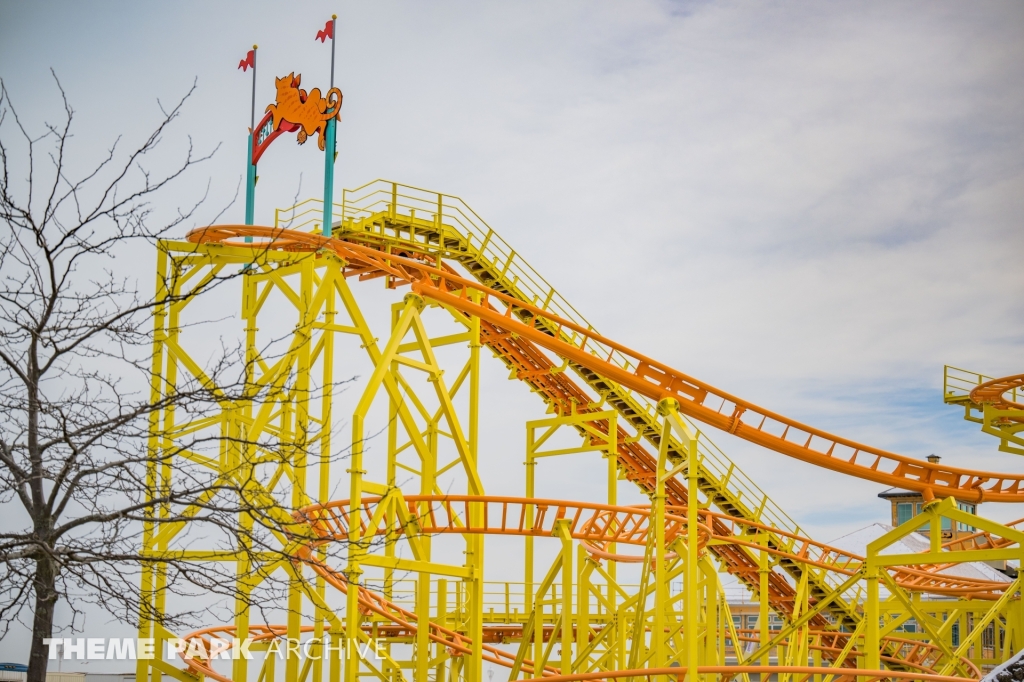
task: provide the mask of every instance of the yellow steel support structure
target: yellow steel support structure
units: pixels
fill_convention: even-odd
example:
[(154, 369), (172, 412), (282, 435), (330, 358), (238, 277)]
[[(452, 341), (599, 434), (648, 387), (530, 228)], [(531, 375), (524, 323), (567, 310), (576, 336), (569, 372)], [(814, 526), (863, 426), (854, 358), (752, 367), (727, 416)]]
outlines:
[(1019, 375), (1000, 379), (946, 365), (944, 369), (944, 402), (963, 406), (965, 420), (980, 424), (983, 432), (999, 438), (1001, 451), (1019, 455), (1024, 454), (1024, 376)]
[[(460, 199), (379, 180), (343, 194), (330, 241), (318, 237), (322, 206), (313, 200), (278, 212), (274, 228), (228, 228), (250, 242), (200, 231), (158, 247), (152, 395), (157, 403), (185, 384), (205, 385), (220, 400), (207, 414), (164, 409), (151, 418), (149, 485), (155, 497), (176, 476), (175, 457), (210, 468), (238, 499), (241, 546), (189, 534), (189, 519), (203, 510), (160, 507), (144, 526), (144, 551), (156, 561), (143, 572), (140, 636), (157, 640), (156, 657), (138, 661), (137, 679), (329, 682), (489, 682), (492, 669), (508, 680), (658, 679), (664, 682), (767, 678), (783, 680), (970, 679), (1024, 647), (1024, 617), (1020, 579), (988, 580), (962, 577), (948, 569), (962, 562), (1024, 559), (1024, 532), (962, 512), (950, 496), (872, 543), (863, 558), (814, 541), (730, 461), (691, 420), (677, 384), (659, 400), (619, 376), (642, 369), (628, 352), (604, 339)], [(524, 497), (486, 495), (488, 452), (481, 452), (481, 423), (504, 416), (501, 398), (483, 393), (480, 362), (485, 347), (542, 400), (547, 416), (526, 422)], [(167, 575), (161, 560), (233, 563), (234, 621), (190, 633), (172, 633), (150, 614), (167, 614)], [(229, 385), (202, 360), (211, 356), (207, 336), (193, 333), (191, 323), (236, 297), (242, 357), (238, 383)], [(591, 453), (601, 454), (599, 502), (572, 502), (536, 494), (558, 489), (539, 461), (573, 454), (591, 470)], [(729, 573), (756, 601), (756, 628), (733, 614), (720, 575)], [(893, 542), (927, 527), (930, 551), (918, 554), (889, 554)], [(979, 529), (972, 539), (942, 546), (942, 518)], [(622, 507), (618, 487), (623, 480), (635, 485), (650, 503)], [(524, 544), (522, 562), (503, 540), (485, 554), (485, 539), (495, 534)], [(1018, 421), (994, 420), (1005, 445), (1013, 446)], [(200, 653), (182, 658), (165, 649), (177, 637)], [(256, 656), (221, 660), (208, 652), (245, 648)], [(739, 400), (733, 418), (717, 427), (736, 433), (742, 426)], [(375, 280), (385, 286), (363, 296), (362, 280)], [(970, 386), (946, 399), (967, 405)], [(583, 438), (565, 446), (564, 430)]]

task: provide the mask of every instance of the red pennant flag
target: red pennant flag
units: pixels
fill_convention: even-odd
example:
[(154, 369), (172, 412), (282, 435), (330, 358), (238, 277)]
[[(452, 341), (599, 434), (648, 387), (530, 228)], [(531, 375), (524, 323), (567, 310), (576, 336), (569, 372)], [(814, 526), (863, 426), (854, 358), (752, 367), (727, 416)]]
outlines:
[(328, 20), (325, 25), (324, 29), (317, 32), (315, 39), (320, 40), (323, 44), (327, 38), (334, 39), (333, 32), (334, 24), (333, 20)]
[(240, 61), (238, 68), (242, 69), (244, 73), (250, 67), (255, 69), (255, 50), (250, 50), (247, 54), (246, 58)]

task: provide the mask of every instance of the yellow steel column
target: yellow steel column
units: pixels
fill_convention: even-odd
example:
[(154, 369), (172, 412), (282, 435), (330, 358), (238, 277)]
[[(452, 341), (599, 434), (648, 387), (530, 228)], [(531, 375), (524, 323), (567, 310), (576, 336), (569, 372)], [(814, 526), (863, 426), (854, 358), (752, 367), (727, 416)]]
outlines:
[[(442, 627), (447, 627), (447, 580), (443, 578), (439, 578), (437, 585), (436, 610), (435, 622)], [(439, 661), (435, 671), (435, 682), (443, 682), (444, 678), (445, 664), (443, 656), (438, 656)]]
[[(162, 412), (161, 444), (159, 463), (155, 468), (156, 476), (155, 496), (168, 499), (171, 473), (171, 462), (167, 454), (173, 446), (171, 434), (175, 429), (175, 407), (172, 401)], [(166, 342), (176, 344), (180, 338), (180, 311), (190, 302), (190, 298), (181, 299), (180, 264), (172, 258), (168, 275), (172, 302), (168, 307)], [(155, 614), (162, 615), (166, 614), (166, 564), (160, 562), (154, 568), (154, 606)], [(164, 374), (161, 378), (168, 394), (175, 389), (178, 379), (178, 361), (176, 359), (167, 363)], [(154, 632), (155, 648), (158, 653), (165, 650), (165, 630), (161, 627), (157, 627)], [(152, 511), (157, 517), (168, 518), (170, 510), (168, 503), (163, 503)], [(159, 552), (167, 549), (167, 541), (157, 536), (153, 540), (152, 551)], [(161, 679), (160, 672), (154, 669), (151, 676), (155, 680)], [(226, 435), (230, 437), (234, 435), (229, 431)]]
[(731, 613), (724, 592), (721, 588), (721, 582), (716, 575), (715, 593), (716, 599), (718, 604), (719, 616), (718, 636), (717, 639), (718, 645), (715, 662), (716, 665), (726, 665), (726, 653), (725, 646), (727, 637), (726, 634), (732, 624)]
[[(469, 595), (468, 600), (471, 609), (469, 613), (469, 637), (476, 643), (482, 642), (483, 636), (483, 587), (484, 583), (483, 576), (484, 564), (482, 534), (470, 534), (467, 540), (467, 560), (466, 565), (471, 571), (471, 576), (468, 580)], [(466, 682), (481, 682), (482, 668), (482, 648), (474, 643), (471, 654), (467, 663), (469, 667), (466, 673)], [(473, 502), (470, 506), (470, 513), (474, 518), (474, 523), (480, 526), (482, 519), (482, 504)]]
[[(241, 594), (235, 597), (235, 636), (244, 641), (249, 636), (250, 616), (249, 596), (251, 592), (250, 577), (253, 569), (248, 555), (252, 549), (248, 531), (252, 529), (254, 521), (251, 515), (239, 513), (239, 526), (242, 531), (240, 541), (242, 554), (236, 565), (236, 583)], [(242, 313), (245, 320), (245, 344), (244, 390), (248, 396), (255, 383), (255, 376), (258, 354), (256, 335), (258, 310), (257, 283), (252, 270), (245, 270), (243, 278), (243, 290)], [(238, 446), (234, 448), (236, 456), (229, 466), (249, 470), (251, 459), (248, 433), (244, 435)], [(241, 656), (233, 661), (232, 669), (234, 680), (248, 680), (248, 660)], [(252, 399), (245, 400), (241, 408), (242, 414), (248, 421), (252, 417)]]
[[(667, 398), (661, 400), (658, 405), (659, 413), (665, 415), (666, 423), (674, 426), (686, 450), (686, 461), (671, 471), (663, 472), (663, 465), (659, 464), (659, 482), (678, 471), (681, 466), (685, 466), (687, 479), (686, 548), (684, 559), (685, 580), (684, 585), (684, 633), (683, 644), (686, 651), (687, 682), (694, 682), (699, 679), (697, 668), (700, 664), (699, 623), (701, 608), (698, 580), (698, 515), (699, 511), (698, 460), (697, 445), (699, 434), (692, 431), (678, 413), (679, 404), (675, 399)], [(667, 443), (663, 441), (660, 448), (667, 450)], [(667, 433), (661, 437), (667, 440)]]
[[(398, 426), (398, 406), (394, 397), (389, 391), (388, 401), (387, 448), (388, 455), (386, 477), (386, 483), (388, 490), (396, 489), (397, 485), (398, 454), (397, 450)], [(384, 568), (383, 592), (385, 599), (392, 600), (394, 596), (394, 570), (391, 566)], [(397, 535), (388, 533), (384, 540), (384, 553), (386, 557), (393, 558), (396, 554)], [(393, 505), (389, 505), (386, 514), (387, 527), (391, 529), (395, 528), (396, 518), (396, 513)], [(392, 653), (392, 645), (390, 637), (383, 647), (390, 657)]]
[[(345, 638), (343, 651), (344, 661), (345, 682), (357, 682), (359, 663), (356, 653), (359, 631), (361, 624), (358, 596), (360, 579), (362, 572), (359, 562), (360, 558), (359, 545), (361, 538), (360, 528), (362, 483), (362, 443), (354, 439), (352, 450), (350, 474), (350, 515), (348, 539), (349, 545), (348, 564), (344, 573), (347, 581)], [(354, 414), (352, 430), (362, 432), (362, 417)]]
[(717, 587), (717, 575), (709, 561), (705, 560), (701, 564), (704, 576), (704, 583), (703, 598), (705, 606), (704, 629), (705, 637), (702, 661), (699, 662), (704, 665), (716, 665), (723, 664), (717, 661), (718, 647), (718, 634), (720, 630)]
[[(470, 320), (470, 340), (469, 347), (470, 355), (469, 392), (468, 443), (476, 463), (478, 461), (480, 394), (480, 380), (479, 371), (480, 351), (483, 345), (480, 339), (480, 318), (473, 316)], [(481, 291), (474, 290), (468, 295), (471, 301), (478, 304), (481, 299)], [(441, 200), (439, 194), (439, 206)]]
[[(618, 437), (617, 420), (614, 414), (609, 420), (607, 457), (608, 461), (608, 486), (607, 495), (608, 505), (617, 506), (618, 466)], [(616, 600), (615, 583), (617, 576), (617, 562), (608, 561), (606, 571), (611, 580), (608, 581), (607, 590), (607, 596), (610, 611), (614, 612)], [(616, 551), (616, 542), (607, 544), (607, 551), (613, 555)]]
[(262, 682), (275, 682), (276, 678), (276, 662), (281, 645), (280, 639), (273, 639), (266, 650), (263, 668), (258, 679)]
[[(323, 343), (321, 352), (322, 372), (322, 389), (318, 445), (320, 457), (318, 476), (318, 502), (325, 505), (330, 501), (331, 427), (332, 423), (333, 387), (334, 331), (330, 328), (335, 322), (337, 312), (336, 305), (336, 291), (334, 287), (334, 278), (340, 275), (335, 259), (326, 257), (324, 271), (319, 282), (320, 291), (326, 291), (323, 298), (325, 328), (322, 333)], [(315, 682), (323, 681), (324, 661), (324, 639), (326, 635), (324, 622), (327, 614), (318, 604), (315, 608), (315, 627), (313, 635), (319, 642), (318, 653), (312, 664), (312, 677)], [(323, 577), (318, 574), (315, 580), (315, 590), (321, 602), (326, 601), (326, 586)], [(324, 561), (327, 555), (326, 548), (320, 548), (317, 556)]]
[(865, 607), (864, 617), (866, 624), (864, 632), (865, 666), (869, 669), (879, 669), (881, 664), (880, 658), (879, 613), (879, 567), (874, 563), (870, 550), (866, 562), (866, 570), (867, 596)]
[(616, 669), (621, 669), (626, 665), (627, 657), (627, 640), (631, 637), (636, 638), (629, 631), (629, 624), (631, 619), (628, 616), (625, 603), (616, 609), (615, 616), (616, 633), (617, 637), (614, 660)]
[[(665, 477), (668, 462), (667, 455), (671, 432), (671, 425), (666, 412), (660, 439), (654, 499), (654, 514), (651, 522), (654, 534), (654, 570), (655, 598), (653, 619), (651, 631), (651, 649), (653, 653), (652, 667), (663, 667), (668, 664), (665, 648), (666, 610), (670, 596), (668, 584), (665, 539)], [(688, 630), (684, 633), (684, 642), (688, 642), (694, 631)], [(637, 603), (637, 611), (643, 611), (644, 603)], [(694, 583), (688, 583), (687, 588), (689, 597), (689, 590), (695, 587)]]
[[(1016, 627), (1014, 627), (1016, 638), (1014, 651), (1024, 650), (1024, 588), (1022, 588), (1016, 598), (1016, 607), (1013, 611), (1013, 615), (1007, 613), (1007, 622), (1010, 623), (1016, 620)], [(1024, 552), (1022, 552), (1019, 561), (1019, 570), (1024, 570)], [(1024, 550), (1024, 545), (1021, 545), (1021, 549)]]
[[(528, 534), (524, 537), (524, 609), (534, 610), (534, 546), (533, 537)], [(534, 456), (534, 430), (528, 427), (526, 439), (525, 482), (526, 488), (525, 495), (526, 499), (533, 499), (535, 494), (535, 480), (536, 460)], [(532, 504), (527, 504), (525, 511), (525, 526), (528, 530), (534, 526), (534, 509)], [(535, 639), (539, 631), (535, 628)], [(536, 627), (540, 627), (539, 619)]]
[[(482, 655), (484, 596), (484, 534), (469, 534), (467, 538), (467, 566), (472, 570), (470, 602), (472, 606), (468, 633), (474, 644), (466, 677), (467, 682), (482, 682)], [(478, 469), (479, 415), (480, 387), (479, 383), (480, 333), (480, 319), (472, 316), (470, 333), (469, 408), (467, 431), (467, 443), (473, 471), (478, 475), (470, 477), (471, 494), (484, 495), (483, 489), (474, 489), (474, 481), (479, 481)], [(472, 503), (469, 510), (473, 523), (479, 527), (483, 524), (483, 508), (479, 503)], [(480, 291), (470, 293), (471, 300), (478, 303), (480, 299)], [(439, 222), (441, 209), (440, 194), (438, 200)]]
[[(768, 598), (770, 569), (768, 552), (763, 549), (759, 552), (759, 568), (758, 572), (759, 580), (758, 596), (759, 604), (759, 646), (763, 647), (771, 640), (769, 624), (769, 603)], [(771, 649), (765, 649), (760, 661), (761, 666), (770, 666)], [(768, 541), (767, 534), (761, 533), (759, 537), (759, 542), (765, 545)]]
[[(795, 657), (793, 665), (804, 666), (808, 665), (810, 632), (809, 626), (805, 624), (796, 630), (792, 636), (796, 641), (793, 651)], [(797, 586), (796, 602), (793, 617), (803, 616), (809, 610), (809, 568), (805, 566)]]
[[(573, 561), (572, 542), (569, 519), (560, 519), (555, 521), (553, 533), (561, 540), (561, 579), (562, 585), (560, 623), (561, 652), (560, 657), (560, 671), (563, 676), (572, 673), (573, 613)], [(539, 672), (535, 670), (535, 676), (539, 676)]]
[[(242, 557), (236, 564), (236, 584), (240, 594), (235, 597), (235, 636), (242, 641), (249, 637), (250, 615), (250, 607), (249, 603), (251, 591), (248, 586), (248, 578), (252, 572), (251, 563), (247, 557), (252, 548), (250, 541), (246, 539), (252, 527), (252, 520), (249, 518), (240, 522), (240, 526), (243, 546), (241, 547)], [(248, 663), (243, 655), (233, 661), (232, 669), (234, 679), (248, 679)]]
[(698, 633), (698, 622), (700, 605), (697, 601), (698, 557), (698, 471), (696, 438), (691, 438), (687, 444), (687, 518), (686, 595), (685, 613), (687, 634), (685, 640), (687, 647), (687, 681), (692, 682), (698, 680), (697, 668), (699, 664)]
[[(417, 628), (415, 640), (416, 644), (414, 654), (414, 682), (428, 682), (430, 651), (430, 644), (428, 623), (430, 619), (430, 572), (420, 571), (417, 578), (415, 599), (417, 620)], [(430, 560), (430, 555), (423, 557), (424, 562)]]
[[(415, 641), (414, 678), (416, 682), (427, 682), (429, 671), (430, 649), (429, 629), (425, 626), (430, 617), (430, 572), (422, 571), (417, 574), (415, 601), (418, 624)], [(421, 494), (432, 494), (435, 483), (435, 474), (437, 467), (437, 430), (434, 422), (427, 425), (427, 439), (429, 457), (421, 461)], [(421, 541), (421, 560), (430, 562), (431, 558), (431, 544), (429, 536), (422, 536)], [(427, 507), (422, 507), (420, 513), (428, 513)]]
[[(167, 306), (165, 302), (168, 294), (167, 288), (168, 256), (166, 250), (158, 245), (156, 271), (155, 299), (159, 303), (154, 309), (153, 355), (151, 362), (151, 377), (150, 386), (151, 404), (159, 404), (164, 393), (164, 341), (166, 333)], [(155, 605), (154, 580), (154, 570), (148, 562), (143, 562), (141, 570), (139, 626), (138, 637), (142, 639), (152, 638), (154, 634), (153, 621)], [(147, 501), (152, 501), (157, 495), (157, 459), (161, 450), (162, 440), (159, 434), (161, 413), (154, 409), (149, 415), (146, 474)], [(144, 553), (153, 551), (154, 524), (151, 518), (154, 512), (151, 507), (144, 512), (142, 547)], [(146, 660), (139, 657), (136, 664), (136, 678), (138, 682), (145, 682), (150, 669)]]
[[(310, 501), (305, 492), (308, 457), (308, 441), (311, 333), (312, 329), (311, 308), (313, 297), (313, 275), (314, 257), (306, 256), (301, 260), (298, 305), (298, 320), (294, 334), (302, 340), (295, 344), (295, 375), (293, 392), (294, 410), (290, 442), (287, 449), (293, 478), (291, 488), (291, 509), (297, 510)], [(288, 646), (286, 652), (285, 678), (290, 680), (298, 679), (300, 660), (291, 647), (292, 643), (300, 641), (303, 613), (303, 598), (305, 582), (301, 574), (303, 564), (296, 564), (295, 573), (289, 580), (287, 627)]]
[(576, 603), (576, 635), (575, 639), (577, 655), (585, 650), (589, 643), (590, 629), (590, 599), (591, 583), (590, 578), (593, 568), (593, 562), (581, 543), (577, 548)]
[(328, 652), (325, 646), (321, 650), (327, 652), (323, 655), (329, 657), (329, 667), (328, 678), (329, 682), (340, 682), (342, 676), (341, 653), (338, 648), (344, 646), (345, 638), (345, 634), (343, 630), (339, 629), (333, 625), (328, 633), (331, 648)]

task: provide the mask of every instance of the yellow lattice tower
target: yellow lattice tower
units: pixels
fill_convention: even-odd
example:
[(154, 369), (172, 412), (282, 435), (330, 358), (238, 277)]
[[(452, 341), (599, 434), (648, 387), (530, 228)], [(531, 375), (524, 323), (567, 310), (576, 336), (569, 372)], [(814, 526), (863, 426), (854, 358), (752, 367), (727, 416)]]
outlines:
[[(981, 669), (1024, 647), (1024, 619), (1017, 581), (1000, 584), (939, 573), (956, 562), (1021, 558), (1024, 534), (972, 516), (978, 534), (943, 549), (940, 518), (964, 522), (951, 497), (968, 493), (1019, 502), (1019, 477), (999, 474), (976, 483), (961, 473), (841, 440), (745, 403), (603, 338), (460, 199), (380, 180), (343, 194), (330, 240), (319, 235), (324, 206), (313, 200), (279, 213), (274, 228), (218, 227), (159, 244), (158, 290), (167, 300), (158, 312), (154, 356), (154, 401), (185, 380), (208, 383), (224, 395), (217, 411), (184, 418), (169, 409), (153, 417), (153, 454), (174, 453), (218, 472), (276, 530), (274, 552), (187, 547), (186, 525), (147, 524), (144, 549), (156, 558), (235, 562), (239, 596), (234, 623), (189, 634), (190, 642), (254, 638), (253, 651), (272, 649), (282, 640), (313, 642), (303, 651), (265, 657), (260, 680), (341, 680), (480, 681), (484, 661), (509, 668), (511, 679), (637, 677), (720, 679), (772, 666), (781, 679), (830, 679), (836, 673), (874, 678), (883, 667), (893, 679), (976, 679)], [(902, 482), (935, 500), (920, 517), (875, 542), (861, 558), (812, 540), (696, 427), (699, 421), (786, 454), (879, 482)], [(485, 346), (542, 399), (551, 416), (527, 423), (526, 490), (522, 498), (486, 496), (480, 471), (479, 422), (484, 409), (501, 415), (500, 399), (480, 394), (480, 351)], [(244, 392), (216, 386), (187, 348), (180, 331), (190, 307), (204, 295), (223, 299), (230, 285), (212, 287), (224, 273), (238, 273), (245, 338)], [(600, 503), (535, 499), (539, 457), (596, 452), (607, 460), (609, 483)], [(484, 544), (489, 533), (523, 538), (522, 582), (485, 583)], [(230, 676), (201, 656), (183, 670), (162, 659), (139, 662), (138, 677), (250, 679), (247, 660), (233, 660)], [(335, 414), (336, 385), (353, 374), (340, 348), (352, 336), (373, 369), (351, 414)], [(287, 615), (283, 624), (252, 623), (247, 600), (269, 574), (287, 580)], [(389, 309), (390, 330), (379, 339), (355, 294), (355, 283), (369, 278), (403, 294)], [(758, 602), (757, 628), (736, 627), (719, 578), (721, 571), (733, 574)], [(375, 479), (366, 460), (374, 405), (386, 414), (386, 461)], [(930, 522), (930, 552), (895, 558), (883, 553), (887, 545)], [(164, 572), (158, 567), (146, 571), (142, 587), (150, 609), (164, 611)], [(652, 500), (646, 508), (616, 506), (617, 480), (628, 479)], [(205, 432), (219, 445), (216, 454), (193, 452), (184, 444)], [(578, 448), (545, 446), (560, 429), (583, 436)], [(349, 655), (352, 641), (364, 648), (377, 637), (383, 643), (380, 659)], [(537, 566), (536, 537), (558, 547), (548, 567)], [(173, 465), (149, 471), (154, 495), (175, 475)], [(621, 583), (616, 564), (636, 561), (640, 584)], [(146, 620), (139, 635), (163, 641), (175, 635)], [(445, 534), (460, 539), (461, 561), (437, 544)], [(283, 337), (286, 348), (271, 357), (266, 339)], [(350, 418), (351, 438), (332, 433), (332, 426)], [(335, 485), (347, 483), (348, 499), (332, 500)], [(899, 632), (913, 618), (921, 632)]]

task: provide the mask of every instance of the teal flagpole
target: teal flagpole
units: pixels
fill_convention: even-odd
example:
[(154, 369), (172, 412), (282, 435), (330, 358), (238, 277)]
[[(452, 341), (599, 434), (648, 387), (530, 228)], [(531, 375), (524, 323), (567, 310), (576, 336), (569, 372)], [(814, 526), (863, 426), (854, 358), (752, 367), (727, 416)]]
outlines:
[[(252, 68), (252, 92), (250, 126), (248, 140), (246, 186), (245, 225), (254, 225), (254, 206), (255, 202), (256, 166), (253, 162), (254, 143), (256, 72), (256, 52), (258, 46), (254, 44), (249, 63)], [(252, 242), (252, 237), (246, 237), (245, 242)]]
[(327, 122), (325, 156), (325, 181), (323, 203), (323, 235), (329, 238), (332, 234), (333, 216), (333, 182), (335, 138), (335, 131), (336, 119), (332, 118)]
[[(245, 214), (245, 225), (254, 225), (254, 208), (256, 176), (256, 167), (252, 162), (253, 155), (254, 133), (250, 132), (248, 138), (248, 153)], [(246, 240), (251, 242), (251, 237), (247, 237)]]
[[(333, 116), (327, 121), (326, 134), (323, 207), (322, 234), (327, 237), (332, 236), (333, 218), (333, 200), (334, 164), (336, 157), (336, 130), (337, 116)], [(330, 36), (332, 41), (330, 89), (334, 89), (335, 49), (336, 15), (332, 15)]]

